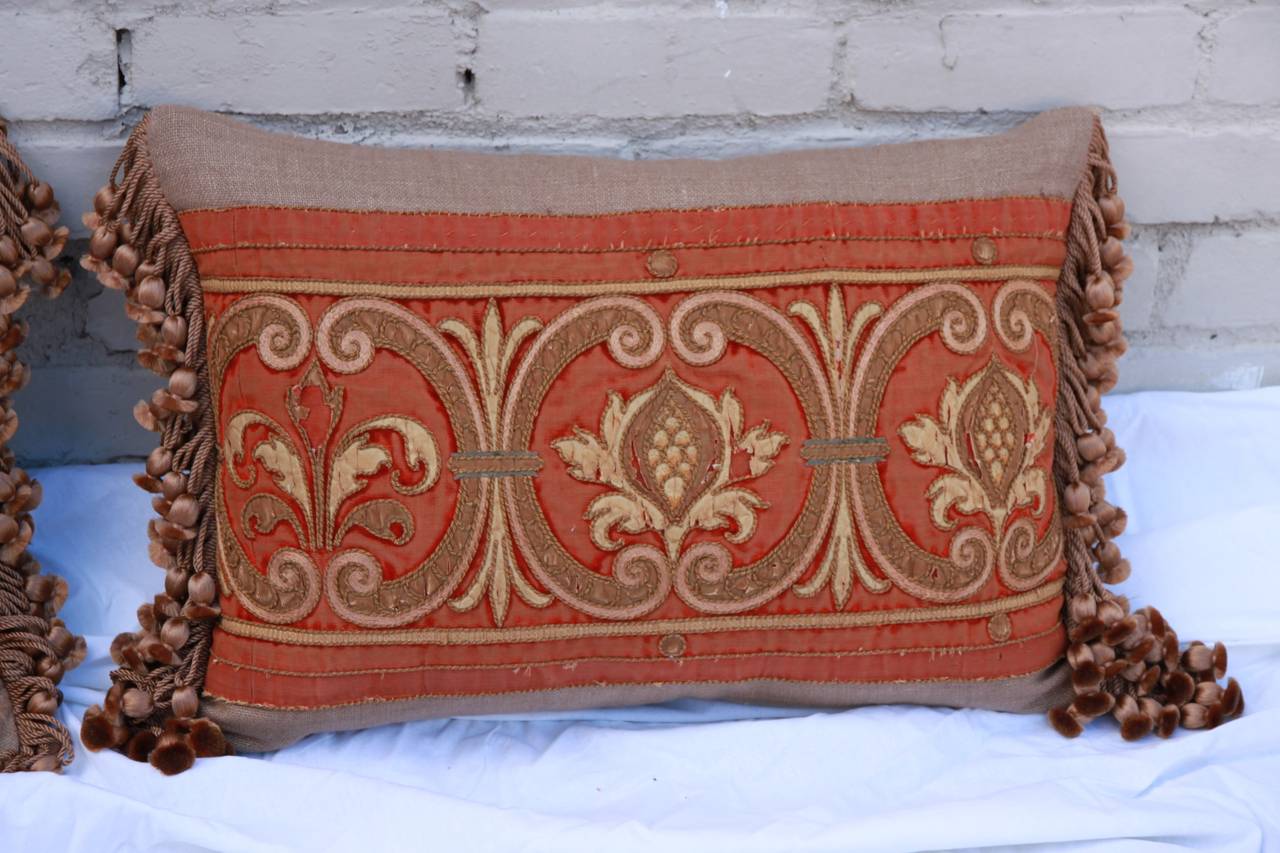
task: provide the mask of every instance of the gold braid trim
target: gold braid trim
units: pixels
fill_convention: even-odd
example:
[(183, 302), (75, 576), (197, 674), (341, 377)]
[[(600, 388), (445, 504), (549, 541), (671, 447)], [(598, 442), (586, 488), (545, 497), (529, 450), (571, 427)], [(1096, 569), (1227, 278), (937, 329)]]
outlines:
[(140, 487), (156, 495), (152, 503), (159, 516), (148, 524), (151, 560), (165, 571), (164, 592), (138, 608), (140, 630), (115, 637), (110, 652), (118, 665), (103, 704), (88, 709), (80, 736), (89, 749), (116, 748), (171, 775), (189, 768), (197, 755), (220, 755), (228, 751), (220, 730), (211, 721), (196, 718), (218, 609), (215, 575), (215, 529), (212, 505), (217, 463), (214, 417), (205, 360), (205, 317), (198, 273), (176, 213), (167, 202), (155, 177), (147, 148), (148, 117), (133, 132), (113, 170), (110, 183), (98, 193), (84, 223), (91, 229), (90, 251), (81, 264), (96, 273), (105, 286), (126, 292), (128, 315), (139, 323), (140, 363), (168, 379), (168, 385), (134, 407), (139, 425), (160, 434), (160, 445), (148, 456), (145, 473), (134, 477)]
[(1102, 476), (1121, 466), (1125, 458), (1107, 424), (1100, 397), (1117, 383), (1116, 359), (1127, 349), (1116, 308), (1133, 267), (1120, 242), (1129, 234), (1102, 125), (1096, 120), (1087, 163), (1076, 194), (1068, 232), (1068, 252), (1057, 287), (1060, 340), (1055, 476), (1063, 507), (1068, 574), (1064, 617), (1070, 643), (1067, 653), (1076, 695), (1072, 704), (1049, 711), (1050, 722), (1063, 736), (1076, 737), (1088, 722), (1109, 712), (1115, 716), (1125, 739), (1134, 741), (1153, 731), (1168, 738), (1180, 724), (1187, 728), (1212, 727), (1243, 712), (1243, 695), (1235, 678), (1220, 686), (1227, 669), (1226, 647), (1193, 642), (1184, 652), (1175, 633), (1153, 606), (1131, 613), (1128, 599), (1105, 588), (1126, 580), (1131, 569), (1113, 540), (1124, 531), (1126, 514), (1106, 500)]
[(428, 628), (361, 631), (355, 639), (349, 631), (327, 631), (275, 626), (225, 616), (220, 627), (230, 635), (280, 644), (325, 647), (408, 645), (473, 645), (535, 643), (602, 637), (658, 636), (671, 632), (698, 634), (746, 631), (797, 630), (846, 630), (856, 628), (966, 620), (1019, 611), (1046, 602), (1062, 593), (1063, 581), (1059, 578), (1031, 590), (986, 601), (928, 607), (822, 613), (721, 615), (706, 617), (613, 621), (493, 628)]
[(590, 296), (677, 293), (732, 290), (747, 290), (819, 284), (929, 284), (939, 281), (975, 282), (1020, 279), (1052, 280), (1059, 272), (1059, 268), (1039, 265), (1011, 265), (1007, 266), (968, 266), (891, 270), (829, 268), (776, 273), (756, 273), (698, 277), (604, 281), (546, 281), (476, 282), (449, 284), (401, 283), (264, 278), (233, 278), (209, 277), (203, 280), (203, 288), (209, 293), (280, 293), (347, 296), (360, 295), (399, 299), (461, 299), (513, 297), (586, 297)]
[(28, 770), (58, 771), (73, 760), (74, 750), (69, 732), (55, 715), (63, 697), (57, 686), (64, 673), (78, 665), (85, 657), (85, 640), (70, 633), (56, 614), (67, 597), (67, 584), (62, 578), (40, 573), (41, 566), (26, 550), (34, 531), (31, 513), (40, 502), (40, 486), (18, 467), (8, 443), (19, 425), (10, 396), (25, 385), (30, 375), (29, 367), (17, 360), (15, 351), (28, 334), (25, 322), (12, 320), (13, 313), (27, 301), (31, 282), (57, 297), (72, 279), (69, 271), (55, 264), (66, 245), (69, 229), (56, 226), (61, 212), (50, 186), (34, 177), (8, 138), (5, 122), (0, 118), (0, 685), (12, 710), (17, 749), (0, 752), (0, 773)]

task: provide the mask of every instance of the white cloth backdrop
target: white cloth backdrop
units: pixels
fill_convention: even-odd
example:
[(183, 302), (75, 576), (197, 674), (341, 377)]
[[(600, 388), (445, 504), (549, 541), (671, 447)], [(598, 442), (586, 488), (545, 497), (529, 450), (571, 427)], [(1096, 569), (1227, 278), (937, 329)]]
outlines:
[[(1280, 847), (1280, 388), (1212, 394), (1149, 393), (1108, 399), (1111, 423), (1131, 460), (1111, 481), (1112, 496), (1130, 513), (1129, 532), (1121, 541), (1135, 573), (1122, 589), (1138, 604), (1158, 605), (1184, 639), (1224, 640), (1231, 645), (1231, 671), (1246, 688), (1247, 715), (1216, 730), (1126, 744), (1107, 720), (1070, 742), (1054, 734), (1042, 717), (891, 706), (830, 713), (697, 703), (526, 718), (431, 721), (310, 739), (273, 755), (204, 760), (183, 776), (168, 778), (115, 754), (80, 754), (64, 775), (28, 774), (0, 777), (0, 851), (87, 850), (290, 850), (645, 851), (820, 851), (1063, 847), (1137, 851), (1183, 847), (1238, 851)], [(134, 624), (136, 606), (160, 588), (161, 576), (144, 558), (148, 499), (129, 482), (130, 465), (45, 469), (35, 549), (45, 565), (72, 583), (66, 620), (90, 640), (90, 659), (66, 679), (63, 716), (72, 730), (107, 682), (109, 638)]]

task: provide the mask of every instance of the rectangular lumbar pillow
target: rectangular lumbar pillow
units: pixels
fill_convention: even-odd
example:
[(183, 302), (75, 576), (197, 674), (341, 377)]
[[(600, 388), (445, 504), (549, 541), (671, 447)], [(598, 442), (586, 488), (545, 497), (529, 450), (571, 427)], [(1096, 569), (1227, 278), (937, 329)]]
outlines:
[(1116, 310), (1131, 266), (1120, 245), (1127, 231), (1101, 126), (1089, 110), (1052, 111), (993, 138), (703, 161), (627, 162), (604, 159), (381, 150), (286, 138), (200, 111), (162, 107), (142, 120), (95, 205), (89, 267), (128, 296), (146, 364), (169, 379), (135, 414), (162, 439), (137, 481), (155, 496), (151, 559), (165, 571), (164, 592), (140, 609), (141, 628), (116, 638), (114, 686), (85, 719), (83, 738), (177, 773), (199, 755), (277, 748), (307, 734), (433, 716), (643, 703), (689, 696), (828, 707), (897, 701), (1043, 713), (1067, 736), (1095, 717), (1114, 714), (1126, 738), (1216, 724), (1242, 708), (1221, 647), (1181, 646), (1159, 614), (1106, 590), (1129, 572), (1115, 544), (1126, 516), (1104, 499), (1102, 476), (1123, 461), (1100, 405), (1124, 346)]
[(16, 356), (16, 349), (26, 337), (27, 324), (12, 317), (29, 297), (32, 282), (56, 297), (71, 281), (70, 271), (56, 264), (67, 242), (69, 228), (57, 226), (60, 210), (50, 186), (34, 176), (8, 138), (6, 123), (0, 118), (0, 773), (27, 770), (59, 770), (74, 757), (71, 736), (55, 715), (63, 697), (57, 686), (64, 672), (78, 665), (85, 656), (84, 638), (73, 636), (56, 614), (67, 597), (65, 580), (42, 572), (40, 564), (26, 550), (35, 531), (31, 513), (40, 502), (41, 486), (16, 465), (13, 452), (7, 445), (19, 425), (10, 396), (25, 385), (31, 372)]

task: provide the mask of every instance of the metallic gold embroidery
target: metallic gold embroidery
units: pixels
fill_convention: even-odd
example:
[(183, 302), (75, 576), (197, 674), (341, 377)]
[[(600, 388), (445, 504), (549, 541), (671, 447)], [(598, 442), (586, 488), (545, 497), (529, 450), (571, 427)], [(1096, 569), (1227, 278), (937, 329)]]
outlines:
[[(1038, 282), (1027, 280), (1012, 280), (1001, 286), (994, 300), (992, 310), (995, 331), (1001, 342), (1013, 352), (1025, 352), (1031, 347), (1034, 334), (1038, 333), (1055, 358), (1058, 350), (1058, 325), (1056, 307), (1052, 293)], [(1024, 518), (1013, 521), (1006, 532), (997, 565), (1001, 579), (1013, 590), (1026, 590), (1039, 583), (1061, 558), (1064, 543), (1060, 516), (1054, 513), (1049, 516), (1049, 527), (1043, 538), (1036, 539), (1035, 527), (1029, 519)], [(1054, 492), (1050, 488), (1046, 499), (1054, 500)]]
[(297, 621), (313, 611), (319, 600), (321, 591), (318, 568), (306, 553), (294, 548), (280, 549), (269, 558), (265, 575), (251, 563), (236, 539), (227, 514), (222, 488), (218, 486), (215, 491), (217, 534), (217, 561), (222, 588), (232, 592), (250, 613), (268, 623), (285, 624)]
[[(812, 439), (804, 443), (810, 464), (837, 458), (842, 453), (855, 460), (882, 458), (888, 447), (882, 438), (848, 438), (852, 429), (848, 402), (852, 392), (853, 355), (864, 329), (884, 311), (878, 303), (868, 302), (859, 307), (847, 321), (842, 288), (833, 284), (829, 289), (825, 319), (817, 308), (805, 301), (797, 301), (788, 306), (788, 313), (798, 318), (808, 326), (818, 344), (835, 404), (836, 425), (835, 434), (843, 437), (829, 440)], [(856, 540), (851, 507), (852, 474), (847, 465), (839, 465), (835, 481), (838, 494), (833, 526), (822, 562), (812, 578), (795, 586), (796, 593), (803, 597), (812, 597), (829, 584), (837, 607), (842, 608), (849, 602), (854, 574), (864, 587), (875, 594), (890, 590), (890, 582), (873, 575), (866, 565)]]
[[(503, 409), (500, 447), (511, 449), (528, 449), (535, 418), (553, 381), (571, 361), (602, 343), (612, 359), (621, 366), (635, 369), (653, 364), (664, 350), (665, 336), (661, 320), (647, 302), (629, 297), (603, 297), (584, 301), (556, 317), (530, 343), (513, 374)], [(558, 599), (587, 614), (606, 619), (633, 619), (654, 609), (667, 598), (673, 581), (665, 553), (649, 545), (630, 545), (618, 551), (607, 574), (595, 571), (572, 557), (553, 533), (535, 494), (531, 478), (509, 478), (501, 481), (505, 509), (516, 545), (534, 577)]]
[[(572, 436), (552, 442), (575, 479), (609, 486), (613, 490), (593, 498), (586, 511), (592, 541), (603, 550), (614, 551), (623, 545), (612, 536), (615, 528), (629, 536), (652, 530), (662, 534), (668, 560), (678, 562), (686, 535), (693, 529), (722, 530), (732, 527), (726, 538), (735, 544), (747, 541), (755, 532), (758, 511), (769, 506), (757, 494), (736, 484), (764, 475), (789, 438), (770, 429), (767, 421), (744, 432), (742, 407), (730, 388), (717, 398), (680, 380), (669, 369), (658, 383), (625, 402), (619, 394), (610, 392), (600, 425), (600, 437), (576, 427)], [(749, 475), (730, 477), (735, 449), (749, 456)]]
[(1034, 333), (1038, 332), (1053, 352), (1057, 350), (1057, 319), (1054, 298), (1044, 286), (1035, 281), (1023, 280), (1012, 280), (1003, 285), (997, 293), (993, 305), (994, 328), (1001, 342), (1013, 352), (1025, 352), (1031, 345)]
[[(495, 450), (454, 455), (464, 470), (453, 469), (460, 480), (472, 476), (484, 476), (488, 510), (485, 545), (479, 568), (469, 587), (462, 595), (449, 600), (450, 607), (458, 611), (467, 611), (477, 606), (486, 592), (495, 624), (502, 625), (508, 609), (511, 589), (526, 603), (535, 607), (545, 607), (553, 601), (551, 596), (535, 588), (517, 565), (504, 505), (500, 499), (498, 479), (493, 479), (496, 470), (536, 473), (542, 463), (538, 456), (527, 451)], [(491, 299), (487, 305), (479, 338), (465, 323), (454, 319), (442, 321), (439, 329), (458, 340), (472, 363), (483, 409), (486, 444), (492, 448), (500, 447), (500, 423), (510, 367), (521, 344), (542, 328), (541, 322), (531, 317), (522, 318), (509, 332), (504, 332), (497, 302)], [(488, 468), (475, 464), (488, 455)]]
[[(868, 338), (855, 370), (853, 385), (856, 390), (849, 401), (852, 435), (874, 435), (889, 380), (900, 361), (916, 343), (935, 332), (947, 348), (963, 356), (974, 352), (987, 340), (988, 327), (985, 307), (968, 288), (948, 283), (937, 283), (915, 290), (895, 302), (875, 325)], [(945, 558), (921, 548), (904, 530), (888, 504), (879, 470), (872, 466), (852, 466), (854, 516), (863, 539), (877, 566), (900, 588), (922, 599), (938, 601), (959, 601), (972, 595), (987, 581), (996, 563), (995, 547), (990, 535), (979, 526), (964, 527), (953, 536)]]
[(455, 453), (451, 455), (448, 466), (458, 479), (479, 478), (531, 477), (536, 475), (543, 467), (542, 457), (535, 451), (473, 451)]
[(985, 368), (962, 383), (949, 379), (940, 401), (939, 420), (921, 414), (898, 429), (917, 463), (948, 470), (932, 482), (927, 491), (934, 525), (945, 531), (957, 526), (950, 512), (971, 515), (981, 513), (989, 518), (1000, 543), (1010, 512), (1023, 505), (1033, 504), (1033, 515), (1043, 515), (1049, 483), (1046, 470), (1033, 465), (1046, 446), (1053, 413), (1040, 404), (1038, 388), (993, 356)]
[(477, 281), (457, 284), (372, 282), (364, 281), (210, 277), (202, 279), (201, 288), (208, 293), (255, 294), (259, 293), (318, 294), (348, 297), (355, 295), (396, 299), (474, 299), (479, 298), (624, 296), (639, 293), (648, 294), (760, 289), (813, 284), (874, 284), (925, 285), (941, 281), (969, 282), (1020, 279), (1057, 280), (1059, 267), (1034, 265), (996, 266), (966, 266), (913, 269), (865, 269), (825, 268), (776, 273), (638, 279), (611, 281)]
[[(793, 322), (775, 308), (746, 294), (725, 291), (690, 295), (675, 307), (669, 321), (672, 350), (684, 361), (696, 367), (716, 363), (730, 342), (759, 352), (782, 374), (799, 401), (811, 436), (820, 440), (835, 438), (836, 422), (831, 389), (812, 347)], [(811, 467), (803, 506), (779, 543), (762, 557), (746, 565), (734, 566), (727, 550), (716, 542), (700, 542), (687, 550), (675, 572), (675, 588), (683, 600), (697, 610), (710, 613), (738, 613), (758, 606), (788, 590), (816, 559), (836, 509), (835, 471), (832, 466)]]
[(879, 437), (850, 437), (838, 439), (808, 439), (801, 445), (800, 456), (810, 466), (852, 464), (869, 464), (882, 461), (887, 457), (888, 451), (887, 441)]
[[(367, 487), (369, 477), (394, 466), (390, 450), (373, 442), (373, 433), (397, 433), (401, 438), (405, 464), (416, 480), (406, 486), (399, 470), (391, 470), (391, 486), (402, 495), (418, 495), (431, 487), (438, 477), (440, 464), (435, 440), (425, 426), (409, 416), (389, 415), (368, 419), (347, 430), (331, 448), (331, 440), (343, 408), (344, 388), (331, 387), (314, 361), (300, 382), (287, 389), (285, 406), (297, 432), (302, 438), (301, 446), (276, 422), (256, 410), (238, 413), (229, 420), (222, 449), (228, 472), (241, 488), (252, 483), (253, 475), (243, 476), (238, 469), (248, 454), (272, 476), (276, 484), (297, 507), (268, 493), (259, 493), (246, 502), (241, 521), (246, 537), (269, 533), (279, 524), (288, 522), (299, 535), (300, 543), (315, 551), (334, 551), (348, 532), (358, 527), (375, 537), (401, 546), (413, 535), (413, 516), (401, 502), (393, 499), (374, 499), (355, 503), (343, 514), (342, 505)], [(319, 389), (324, 415), (318, 430), (310, 419), (312, 411), (300, 401), (307, 387)], [(255, 424), (268, 427), (269, 437), (247, 447), (244, 434)]]
[[(231, 591), (247, 610), (264, 621), (281, 624), (297, 621), (313, 611), (321, 595), (320, 574), (311, 559), (301, 552), (285, 554), (278, 559), (269, 560), (265, 576), (251, 564), (235, 537), (225, 509), (225, 497), (221, 484), (216, 490), (220, 574), (225, 590)], [(311, 327), (305, 312), (291, 299), (263, 294), (239, 300), (220, 317), (212, 320), (208, 351), (209, 367), (213, 388), (221, 390), (227, 366), (236, 353), (255, 345), (259, 359), (273, 370), (291, 370), (301, 365), (312, 347)], [(263, 493), (250, 501), (262, 524), (271, 523), (275, 515), (293, 524), (301, 542), (305, 531), (283, 500)], [(265, 453), (275, 464), (285, 492), (302, 495), (298, 470), (290, 470), (285, 450)], [(247, 479), (237, 473), (224, 449), (222, 463), (233, 482), (242, 489), (251, 486), (257, 473), (251, 469)], [(286, 435), (282, 427), (264, 414), (256, 413), (275, 441)], [(299, 503), (304, 513), (312, 512), (309, 501)], [(246, 527), (246, 536), (253, 536), (252, 527)]]
[[(338, 301), (325, 311), (316, 327), (315, 346), (322, 365), (341, 375), (355, 375), (370, 367), (378, 350), (391, 352), (408, 362), (431, 386), (444, 407), (459, 452), (489, 450), (481, 404), (464, 365), (442, 335), (403, 305), (382, 299), (352, 298)], [(387, 627), (410, 623), (439, 606), (453, 593), (470, 566), (480, 542), (489, 495), (485, 479), (458, 479), (459, 495), (441, 541), (416, 569), (388, 581), (379, 562), (366, 552), (346, 551), (331, 560), (324, 573), (328, 603), (340, 617), (363, 627)]]
[[(878, 472), (869, 466), (858, 466), (853, 474), (855, 518), (876, 563), (896, 585), (919, 597), (939, 601), (958, 601), (978, 591), (997, 566), (1002, 580), (1012, 589), (1025, 590), (1042, 581), (1060, 558), (1062, 543), (1060, 523), (1052, 516), (1045, 536), (1037, 541), (1034, 524), (1026, 517), (995, 529), (1000, 542), (981, 526), (968, 525), (954, 532), (945, 560), (923, 549), (905, 533), (889, 507)], [(944, 345), (961, 355), (973, 353), (987, 340), (987, 314), (973, 293), (952, 284), (940, 283), (913, 292), (897, 301), (875, 327), (860, 358), (854, 382), (859, 394), (853, 403), (853, 434), (867, 434), (875, 428), (891, 373), (908, 350), (926, 336), (936, 332)], [(984, 372), (985, 382), (976, 379), (968, 409), (958, 414), (955, 399), (946, 402), (943, 422), (957, 416), (979, 427), (973, 434), (983, 433), (986, 446), (976, 449), (979, 459), (990, 449), (992, 457), (965, 469), (994, 495), (993, 504), (1012, 499), (1014, 507), (1036, 501), (1036, 513), (1042, 514), (1048, 490), (1038, 488), (1039, 478), (1048, 478), (1043, 468), (1019, 481), (1008, 466), (1022, 464), (1024, 457), (1006, 446), (1008, 457), (1002, 460), (994, 437), (999, 431), (1002, 444), (1008, 444), (998, 415), (986, 431), (980, 408), (997, 402), (1006, 413), (1013, 410), (1000, 401), (1013, 400), (1025, 388), (1020, 378), (1016, 387)], [(1017, 352), (1029, 348), (1032, 329), (1051, 335), (1052, 319), (1041, 308), (1043, 292), (1036, 283), (1019, 281), (1003, 286), (995, 301), (994, 324), (999, 339)], [(947, 515), (950, 507), (962, 502), (958, 484), (945, 479), (929, 497), (935, 524), (942, 513), (948, 523), (939, 528), (952, 531), (957, 525)], [(1028, 415), (1024, 440), (1040, 422)], [(910, 448), (913, 437), (926, 440), (909, 428), (902, 435)], [(1039, 501), (1024, 500), (1023, 488), (1037, 492)], [(1052, 421), (1046, 414), (1044, 445)], [(1000, 524), (1004, 525), (1012, 506), (1001, 513)]]
[[(933, 333), (956, 354), (971, 355), (988, 339), (988, 313), (964, 286), (939, 282), (912, 291), (887, 308), (868, 302), (847, 315), (841, 286), (832, 284), (824, 308), (799, 300), (782, 311), (739, 291), (707, 291), (687, 296), (663, 320), (645, 301), (620, 295), (586, 300), (546, 323), (526, 316), (506, 331), (496, 301), (490, 300), (478, 330), (452, 318), (433, 328), (406, 307), (386, 300), (358, 297), (338, 300), (322, 316), (313, 335), (318, 358), (288, 393), (285, 405), (293, 430), (255, 409), (236, 413), (223, 428), (226, 485), (249, 489), (260, 467), (280, 490), (249, 496), (239, 522), (247, 539), (289, 524), (302, 548), (278, 548), (262, 574), (244, 555), (219, 496), (220, 560), (224, 580), (255, 616), (274, 623), (296, 621), (316, 606), (320, 576), (337, 615), (366, 628), (403, 626), (444, 603), (465, 612), (487, 599), (497, 627), (506, 619), (512, 586), (523, 602), (539, 608), (557, 599), (589, 615), (614, 620), (635, 619), (664, 602), (673, 588), (690, 607), (705, 614), (741, 614), (790, 589), (809, 597), (830, 586), (837, 609), (851, 601), (854, 577), (867, 591), (882, 592), (895, 585), (924, 600), (955, 602), (974, 594), (996, 568), (1009, 587), (1024, 591), (1040, 583), (1059, 557), (1063, 538), (1055, 518), (1039, 540), (1032, 517), (1042, 517), (1050, 498), (1046, 470), (1035, 466), (1052, 423), (1034, 385), (993, 357), (986, 369), (944, 391), (938, 420), (921, 415), (898, 430), (918, 462), (948, 469), (929, 490), (930, 514), (940, 529), (955, 531), (945, 557), (924, 550), (904, 531), (887, 502), (878, 463), (890, 451), (877, 420), (890, 377), (911, 346)], [(748, 541), (766, 501), (738, 483), (764, 475), (790, 440), (763, 423), (746, 430), (741, 406), (731, 389), (714, 396), (668, 370), (656, 384), (628, 399), (610, 394), (596, 435), (580, 429), (552, 444), (574, 477), (610, 487), (585, 508), (593, 543), (614, 555), (602, 571), (580, 564), (553, 534), (532, 487), (543, 456), (529, 445), (535, 420), (550, 386), (570, 362), (599, 345), (624, 369), (648, 368), (668, 347), (694, 369), (716, 363), (731, 343), (762, 354), (795, 392), (809, 432), (798, 450), (806, 464), (804, 504), (776, 546), (751, 564), (737, 566), (719, 541), (686, 542), (692, 530), (723, 531), (728, 542)], [(380, 348), (403, 358), (427, 379), (444, 406), (456, 448), (448, 463), (461, 492), (442, 541), (417, 569), (387, 581), (380, 560), (360, 549), (336, 550), (355, 527), (396, 545), (413, 537), (413, 515), (396, 499), (357, 500), (370, 478), (390, 468), (394, 457), (376, 439), (397, 432), (407, 470), (390, 472), (392, 488), (413, 495), (435, 483), (442, 462), (433, 436), (415, 419), (390, 413), (363, 422), (334, 439), (343, 405), (343, 386), (331, 387), (320, 365), (342, 376), (365, 371)], [(313, 332), (303, 309), (288, 298), (256, 295), (239, 301), (213, 326), (209, 356), (218, 388), (234, 354), (255, 343), (262, 363), (275, 371), (299, 368), (312, 348)], [(1042, 285), (1017, 279), (1002, 286), (994, 301), (989, 324), (1007, 349), (1024, 352), (1038, 331), (1052, 347), (1056, 320)], [(663, 548), (616, 539), (649, 531), (661, 534)], [(733, 479), (730, 462), (744, 453), (748, 474)], [(322, 573), (308, 554), (331, 553)], [(965, 516), (989, 517), (994, 534)], [(1030, 503), (1031, 517), (1014, 513)]]
[[(483, 645), (527, 643), (607, 637), (660, 636), (668, 633), (709, 634), (750, 631), (831, 630), (969, 620), (989, 617), (994, 614), (1015, 612), (1054, 601), (1060, 607), (1064, 580), (1060, 577), (1027, 591), (987, 600), (930, 606), (806, 613), (759, 613), (681, 618), (567, 622), (525, 626), (370, 630), (360, 633), (360, 644), (374, 646), (409, 645)], [(224, 616), (219, 626), (231, 635), (289, 645), (340, 646), (350, 643), (349, 632), (275, 626)]]

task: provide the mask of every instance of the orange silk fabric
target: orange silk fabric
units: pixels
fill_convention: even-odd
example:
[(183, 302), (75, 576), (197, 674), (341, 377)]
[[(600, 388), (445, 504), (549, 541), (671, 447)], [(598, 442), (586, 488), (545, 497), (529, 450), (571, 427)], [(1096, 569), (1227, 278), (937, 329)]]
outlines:
[[(759, 605), (741, 611), (713, 613), (672, 590), (652, 609), (620, 619), (591, 614), (538, 580), (516, 538), (496, 572), (519, 573), (544, 607), (531, 604), (508, 576), (475, 587), (494, 528), (487, 503), (475, 550), (438, 606), (404, 623), (359, 624), (335, 607), (326, 565), (342, 550), (357, 550), (375, 559), (384, 582), (408, 575), (442, 545), (463, 491), (451, 461), (460, 449), (449, 411), (428, 377), (393, 349), (376, 349), (366, 369), (344, 375), (317, 356), (318, 346), (293, 367), (273, 368), (252, 344), (232, 354), (213, 396), (218, 410), (224, 537), (232, 536), (253, 570), (264, 577), (281, 549), (302, 551), (324, 589), (310, 609), (287, 622), (261, 618), (220, 575), (225, 623), (216, 630), (205, 691), (231, 701), (278, 708), (317, 708), (381, 699), (541, 690), (595, 684), (745, 681), (860, 682), (992, 679), (1038, 672), (1062, 655), (1060, 555), (1029, 589), (1012, 589), (996, 569), (962, 599), (918, 595), (889, 579), (856, 524), (851, 547), (882, 591), (873, 591), (854, 571), (841, 602), (831, 582), (800, 594), (820, 570), (834, 535), (831, 524), (796, 580)], [(482, 336), (492, 304), (505, 334), (526, 317), (547, 328), (567, 312), (602, 294), (637, 297), (665, 323), (690, 294), (733, 293), (774, 308), (816, 353), (818, 338), (792, 307), (806, 301), (825, 322), (833, 292), (839, 292), (844, 329), (863, 305), (878, 304), (850, 355), (855, 359), (891, 307), (933, 283), (929, 275), (859, 279), (865, 274), (937, 270), (978, 299), (990, 328), (973, 352), (958, 353), (933, 332), (910, 345), (889, 374), (872, 437), (884, 439), (882, 459), (836, 465), (874, 468), (893, 518), (917, 548), (944, 559), (958, 531), (973, 528), (998, 541), (1004, 527), (1027, 518), (1041, 538), (1058, 522), (1052, 471), (1056, 352), (1041, 336), (1019, 352), (994, 331), (997, 294), (1012, 280), (1029, 280), (1052, 300), (1055, 276), (993, 271), (1060, 267), (1070, 203), (1059, 199), (1009, 198), (921, 204), (777, 206), (582, 216), (465, 215), (250, 208), (185, 212), (181, 221), (206, 285), (207, 331), (249, 297), (275, 293), (297, 304), (318, 339), (326, 313), (347, 299), (390, 300), (437, 331), (449, 320)], [(500, 449), (537, 453), (532, 490), (553, 536), (571, 557), (600, 576), (611, 577), (620, 551), (606, 549), (590, 535), (592, 501), (619, 490), (575, 475), (557, 443), (587, 433), (601, 443), (612, 394), (623, 406), (673, 376), (721, 405), (730, 391), (740, 413), (741, 428), (729, 431), (730, 489), (746, 489), (756, 527), (741, 537), (741, 517), (723, 516), (723, 527), (689, 526), (671, 560), (706, 542), (722, 547), (736, 567), (763, 558), (796, 526), (817, 468), (804, 455), (813, 431), (792, 381), (751, 346), (731, 341), (711, 364), (692, 364), (669, 343), (650, 364), (622, 367), (604, 342), (567, 361), (537, 406), (528, 447)], [(902, 428), (922, 415), (942, 423), (949, 382), (958, 388), (996, 361), (1022, 381), (1003, 388), (1033, 388), (1051, 423), (1041, 451), (1026, 466), (1044, 472), (1048, 493), (999, 517), (952, 505), (934, 518), (931, 489), (945, 470), (918, 460)], [(315, 494), (341, 464), (344, 435), (386, 459), (360, 468), (335, 511)], [(379, 417), (413, 421), (431, 435), (438, 464), (433, 485), (412, 495), (423, 474), (403, 434), (387, 426), (359, 427)], [(370, 503), (397, 519), (380, 536), (357, 524), (339, 530), (358, 505)], [(782, 442), (761, 474), (742, 443), (756, 426)], [(669, 543), (660, 530), (629, 532), (623, 524), (610, 530), (615, 542), (665, 552)], [(307, 501), (281, 482), (278, 445), (293, 447)], [(248, 411), (268, 416), (243, 428), (240, 459), (225, 459), (233, 417)], [(250, 501), (265, 494), (276, 516), (252, 530)], [(473, 379), (479, 371), (456, 336), (443, 335)], [(516, 346), (501, 385), (506, 387), (536, 332)], [(644, 467), (644, 443), (621, 454), (626, 464)], [(665, 409), (683, 429), (703, 415)], [(967, 434), (959, 452), (982, 453)], [(992, 607), (1021, 593), (1028, 604)]]

